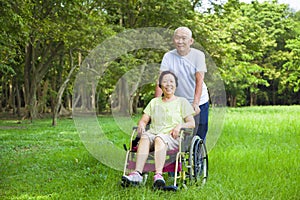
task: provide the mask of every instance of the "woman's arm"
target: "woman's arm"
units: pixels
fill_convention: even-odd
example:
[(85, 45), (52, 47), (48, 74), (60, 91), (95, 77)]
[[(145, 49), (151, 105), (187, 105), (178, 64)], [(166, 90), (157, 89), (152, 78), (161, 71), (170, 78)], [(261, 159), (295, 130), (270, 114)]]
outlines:
[(179, 136), (181, 128), (194, 128), (195, 126), (195, 121), (193, 116), (191, 115), (187, 116), (184, 120), (185, 122), (181, 124), (179, 124), (173, 129), (172, 130), (170, 133), (173, 138), (175, 139)]
[(195, 128), (195, 121), (193, 116), (191, 115), (187, 116), (184, 120), (185, 120), (185, 123), (183, 123), (181, 128)]
[(138, 131), (137, 129), (138, 133), (139, 138), (141, 135), (145, 130), (146, 125), (148, 124), (150, 120), (150, 116), (146, 114), (143, 114), (141, 118), (138, 123)]

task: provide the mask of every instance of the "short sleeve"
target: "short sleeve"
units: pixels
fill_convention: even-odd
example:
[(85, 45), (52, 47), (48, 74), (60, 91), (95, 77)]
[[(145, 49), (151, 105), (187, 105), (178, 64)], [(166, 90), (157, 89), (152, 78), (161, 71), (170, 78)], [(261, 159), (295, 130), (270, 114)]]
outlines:
[(191, 51), (186, 57), (187, 60), (192, 63), (192, 65), (196, 67), (196, 72), (207, 72), (207, 70), (205, 58), (205, 54), (201, 51), (197, 49), (191, 48)]
[(168, 59), (170, 56), (169, 57), (167, 52), (163, 57), (160, 68), (160, 71), (168, 71), (169, 69), (170, 64), (169, 64), (168, 60), (170, 59)]
[(195, 112), (192, 106), (191, 105), (187, 100), (188, 99), (182, 98), (181, 99), (181, 105), (182, 115), (183, 119), (190, 115), (194, 115), (195, 113)]
[(154, 99), (152, 99), (147, 105), (144, 110), (143, 112), (151, 117), (153, 113), (151, 111), (152, 109), (151, 108), (153, 105)]
[(205, 59), (205, 54), (203, 52), (199, 51), (197, 51), (198, 55), (198, 56), (195, 57), (198, 59), (196, 63), (197, 67), (196, 65), (197, 71), (202, 72), (207, 72), (207, 69)]

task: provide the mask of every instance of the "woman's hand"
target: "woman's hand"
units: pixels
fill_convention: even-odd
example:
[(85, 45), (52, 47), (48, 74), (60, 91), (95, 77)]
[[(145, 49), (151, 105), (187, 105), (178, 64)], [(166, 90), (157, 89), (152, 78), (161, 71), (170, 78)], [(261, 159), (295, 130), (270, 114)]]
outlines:
[(139, 124), (137, 130), (138, 136), (141, 137), (141, 136), (145, 131), (145, 126), (141, 124)]
[(182, 128), (181, 124), (179, 124), (173, 129), (172, 129), (170, 133), (173, 138), (176, 139), (179, 137), (181, 128)]
[(139, 138), (145, 131), (145, 128), (148, 123), (150, 120), (150, 116), (146, 115), (148, 114), (143, 114), (142, 117), (138, 123), (138, 128), (137, 130)]

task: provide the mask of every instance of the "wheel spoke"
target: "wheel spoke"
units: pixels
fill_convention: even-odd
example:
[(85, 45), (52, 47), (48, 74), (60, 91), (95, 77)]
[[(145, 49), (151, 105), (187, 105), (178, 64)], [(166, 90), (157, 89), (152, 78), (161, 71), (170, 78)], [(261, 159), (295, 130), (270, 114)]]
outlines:
[(189, 173), (190, 181), (191, 183), (198, 182), (202, 181), (202, 183), (205, 183), (208, 175), (208, 158), (206, 149), (205, 145), (201, 139), (197, 136), (194, 137), (190, 149), (189, 160), (189, 164), (190, 168), (189, 169)]

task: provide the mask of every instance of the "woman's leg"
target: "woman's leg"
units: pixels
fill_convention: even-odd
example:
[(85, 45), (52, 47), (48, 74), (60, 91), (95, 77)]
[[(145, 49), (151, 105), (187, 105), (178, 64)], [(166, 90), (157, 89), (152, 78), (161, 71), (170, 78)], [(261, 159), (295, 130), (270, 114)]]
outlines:
[(141, 173), (143, 172), (143, 170), (144, 166), (149, 154), (150, 146), (150, 141), (148, 136), (144, 135), (142, 135), (141, 139), (140, 139), (138, 148), (137, 153), (136, 168), (135, 170)]
[(162, 173), (166, 158), (167, 145), (164, 142), (161, 137), (156, 137), (154, 143), (155, 155), (155, 165), (156, 173), (162, 174)]

